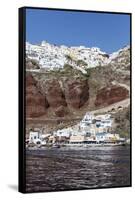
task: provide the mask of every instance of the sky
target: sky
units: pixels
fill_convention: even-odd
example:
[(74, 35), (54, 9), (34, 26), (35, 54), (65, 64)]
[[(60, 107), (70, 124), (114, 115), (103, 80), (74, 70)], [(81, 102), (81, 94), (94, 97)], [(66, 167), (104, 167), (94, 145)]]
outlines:
[(73, 46), (78, 46), (95, 47), (99, 47), (103, 51), (110, 53), (114, 52), (126, 45), (130, 44), (130, 15), (126, 14), (114, 14), (86, 12), (61, 11), (51, 10), (38, 9), (34, 9), (26, 8), (26, 41), (27, 41), (33, 44), (37, 44), (44, 40), (52, 44), (60, 45)]

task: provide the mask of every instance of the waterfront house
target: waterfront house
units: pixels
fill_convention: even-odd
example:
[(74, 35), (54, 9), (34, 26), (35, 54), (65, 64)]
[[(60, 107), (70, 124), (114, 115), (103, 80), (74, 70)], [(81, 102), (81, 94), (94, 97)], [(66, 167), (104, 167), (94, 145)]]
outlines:
[(107, 134), (103, 132), (101, 133), (97, 133), (96, 136), (96, 142), (99, 143), (104, 143), (106, 135)]
[(37, 131), (30, 131), (29, 134), (29, 143), (32, 143), (37, 144), (41, 143), (41, 133)]
[(29, 140), (28, 138), (29, 142), (29, 143), (38, 144), (45, 145), (47, 140), (48, 140), (51, 134), (43, 134), (39, 131), (38, 130), (38, 129), (33, 130), (35, 131), (30, 131), (29, 134)]
[(70, 138), (69, 143), (74, 144), (80, 144), (84, 142), (85, 140), (85, 136), (83, 135), (74, 135), (70, 136)]
[(120, 137), (119, 134), (111, 133), (107, 133), (106, 136), (106, 141), (109, 141), (107, 142), (112, 141), (119, 141)]
[(96, 137), (95, 136), (87, 135), (74, 135), (70, 137), (69, 143), (72, 144), (93, 144), (94, 143), (95, 145), (96, 141)]
[(53, 132), (53, 135), (59, 137), (65, 137), (69, 138), (73, 131), (72, 128), (67, 128), (63, 129), (58, 129), (57, 131)]
[(97, 133), (96, 135), (96, 139), (97, 143), (114, 143), (119, 142), (120, 139), (119, 134), (107, 133), (103, 132), (101, 133)]
[(56, 141), (56, 136), (52, 135), (49, 137), (49, 138), (48, 142), (51, 143), (53, 143), (53, 145)]

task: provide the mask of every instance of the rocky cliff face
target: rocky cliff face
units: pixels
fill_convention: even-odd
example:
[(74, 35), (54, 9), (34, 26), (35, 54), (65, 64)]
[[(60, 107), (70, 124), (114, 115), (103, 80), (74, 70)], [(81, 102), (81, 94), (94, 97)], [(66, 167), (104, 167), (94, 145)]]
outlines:
[(87, 80), (83, 80), (69, 79), (70, 80), (66, 81), (65, 86), (65, 94), (67, 101), (68, 105), (76, 109), (79, 109), (80, 108), (88, 101), (89, 97), (89, 86)]
[(62, 90), (62, 87), (57, 79), (46, 80), (42, 83), (43, 82), (40, 82), (40, 86), (38, 85), (38, 81), (35, 80), (32, 75), (28, 75), (26, 78), (26, 103), (27, 117), (37, 117), (43, 115), (45, 115), (47, 110), (51, 108), (57, 117), (64, 117), (70, 110), (70, 108), (78, 109), (80, 108), (88, 101), (89, 97), (89, 88), (88, 83), (86, 80), (76, 79), (73, 80), (69, 79), (67, 81), (63, 82), (64, 87)]
[(97, 92), (95, 104), (97, 106), (107, 106), (114, 103), (118, 102), (125, 99), (129, 97), (129, 93), (127, 89), (123, 87), (119, 86), (113, 86), (111, 87), (105, 87), (101, 89)]
[(31, 118), (36, 117), (37, 117), (41, 116), (45, 114), (47, 109), (49, 106), (48, 102), (47, 102), (46, 98), (41, 92), (37, 86), (37, 84), (35, 80), (32, 75), (27, 75), (26, 78), (26, 116)]
[(51, 107), (56, 108), (60, 106), (62, 106), (66, 107), (67, 105), (65, 97), (64, 92), (63, 92), (59, 82), (57, 79), (53, 79), (45, 81), (45, 85), (44, 88), (47, 100), (48, 100), (49, 104)]
[[(130, 47), (126, 47), (111, 55), (107, 55), (106, 53), (101, 53), (98, 48), (92, 49), (82, 47), (80, 48), (75, 48), (59, 47), (61, 48), (51, 46), (45, 43), (42, 48), (38, 47), (30, 47), (27, 51), (26, 74), (27, 72), (26, 81), (26, 114), (28, 118), (35, 118), (42, 117), (46, 118), (55, 117), (79, 116), (84, 112), (100, 108), (101, 107), (107, 106), (125, 99), (129, 97), (129, 90), (125, 87), (130, 85)], [(97, 57), (98, 62), (96, 67), (95, 63), (91, 69), (90, 64), (92, 59), (96, 60)], [(41, 63), (39, 63), (38, 59), (35, 61), (31, 59), (31, 55), (35, 56), (35, 58), (39, 58)], [(42, 71), (42, 67), (47, 66), (48, 71)], [(99, 60), (100, 55), (103, 59), (101, 64)], [(36, 55), (33, 55), (33, 48), (35, 49)], [(42, 60), (46, 64), (41, 66)], [(61, 65), (58, 68), (58, 62)], [(85, 55), (87, 58), (82, 57)], [(54, 51), (56, 55), (54, 57)], [(72, 57), (69, 53), (71, 54), (72, 51)], [(50, 53), (54, 50), (52, 54)], [(51, 66), (48, 64), (51, 63)], [(44, 49), (44, 51), (40, 51)], [(79, 59), (79, 61), (75, 59)], [(68, 62), (68, 64), (64, 65)], [(85, 74), (83, 70), (85, 70)]]

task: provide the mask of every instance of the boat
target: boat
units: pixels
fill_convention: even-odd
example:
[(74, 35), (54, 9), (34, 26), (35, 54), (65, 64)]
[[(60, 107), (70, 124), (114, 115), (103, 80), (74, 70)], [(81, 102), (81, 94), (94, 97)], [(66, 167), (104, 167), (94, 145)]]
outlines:
[(53, 144), (52, 147), (55, 148), (60, 148), (60, 145), (58, 144)]

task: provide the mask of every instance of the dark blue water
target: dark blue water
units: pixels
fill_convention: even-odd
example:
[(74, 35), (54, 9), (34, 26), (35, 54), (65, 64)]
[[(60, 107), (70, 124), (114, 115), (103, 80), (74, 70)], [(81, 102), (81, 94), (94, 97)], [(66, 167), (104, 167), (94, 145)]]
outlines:
[(91, 188), (125, 186), (130, 186), (130, 147), (118, 147), (106, 147), (72, 148), (65, 148), (65, 147), (58, 149), (31, 150), (26, 150), (26, 189), (28, 192), (45, 191), (54, 191), (80, 189), (87, 189)]

